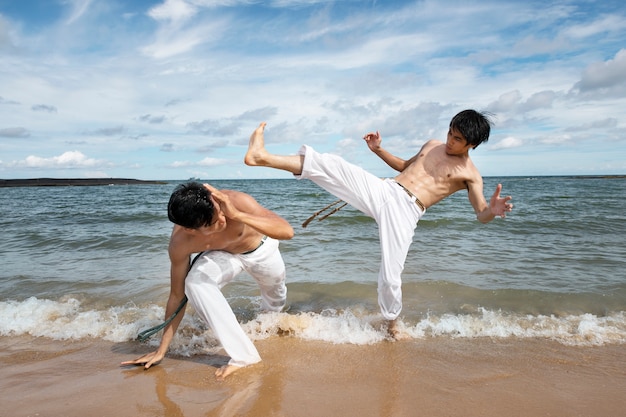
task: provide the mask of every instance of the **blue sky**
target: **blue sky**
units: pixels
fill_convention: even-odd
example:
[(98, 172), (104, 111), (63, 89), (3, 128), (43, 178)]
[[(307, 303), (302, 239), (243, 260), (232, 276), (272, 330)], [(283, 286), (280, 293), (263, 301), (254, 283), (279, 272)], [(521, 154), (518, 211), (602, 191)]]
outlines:
[(156, 1), (88, 0), (0, 0), (0, 178), (73, 177), (126, 177), (144, 179), (172, 179), (285, 178), (290, 175), (267, 168), (247, 167), (242, 163), (250, 133), (262, 121), (267, 121), (266, 140), (269, 151), (292, 155), (304, 142), (322, 151), (335, 153), (381, 177), (394, 174), (363, 144), (362, 135), (378, 129), (388, 150), (408, 160), (428, 138), (444, 139), (451, 116), (466, 108), (492, 112), (495, 124), (489, 141), (469, 153), (484, 176), (626, 174), (626, 6), (623, 1), (479, 1), (174, 0)]

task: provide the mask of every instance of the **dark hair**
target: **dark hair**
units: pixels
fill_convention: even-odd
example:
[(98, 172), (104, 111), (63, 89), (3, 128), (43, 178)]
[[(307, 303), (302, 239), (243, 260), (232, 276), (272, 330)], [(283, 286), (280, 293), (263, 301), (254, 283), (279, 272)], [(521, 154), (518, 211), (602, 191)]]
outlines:
[(203, 226), (209, 226), (212, 221), (214, 209), (214, 205), (210, 197), (211, 193), (202, 184), (195, 182), (189, 182), (177, 186), (171, 196), (168, 205), (168, 217), (170, 221), (176, 224), (187, 228), (196, 229)]
[(472, 145), (475, 148), (482, 143), (488, 141), (492, 122), (489, 118), (490, 114), (486, 113), (480, 113), (474, 110), (464, 110), (453, 117), (450, 123), (450, 128), (458, 131), (464, 136), (468, 144)]

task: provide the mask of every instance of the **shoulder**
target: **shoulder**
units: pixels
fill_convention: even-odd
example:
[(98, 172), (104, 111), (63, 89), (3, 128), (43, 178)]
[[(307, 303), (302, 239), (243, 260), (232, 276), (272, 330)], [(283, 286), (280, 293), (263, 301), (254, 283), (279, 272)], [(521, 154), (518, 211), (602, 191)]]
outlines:
[(232, 201), (250, 201), (250, 200), (254, 201), (254, 198), (250, 195), (244, 192), (239, 191), (235, 190), (225, 189), (221, 189), (223, 190), (219, 190), (222, 194), (227, 195), (231, 200)]
[(223, 194), (227, 195), (230, 200), (237, 208), (242, 209), (246, 207), (255, 207), (259, 205), (259, 204), (251, 195), (244, 192), (233, 190), (220, 190)]
[(178, 261), (183, 261), (187, 259), (193, 253), (190, 248), (190, 241), (189, 237), (182, 227), (177, 225), (174, 225), (170, 238), (168, 248), (169, 257), (173, 262)]
[(466, 181), (469, 187), (476, 186), (482, 187), (483, 183), (483, 179), (480, 173), (472, 161), (468, 157), (465, 167), (465, 173)]
[(429, 149), (442, 145), (444, 145), (444, 143), (439, 140), (435, 139), (431, 139), (431, 140), (426, 141), (422, 147), (423, 150), (428, 149)]
[(443, 145), (443, 143), (435, 139), (431, 139), (424, 143), (420, 149), (417, 153), (413, 158), (414, 159), (421, 155), (421, 156), (425, 156), (425, 155), (430, 153), (431, 151), (439, 146)]

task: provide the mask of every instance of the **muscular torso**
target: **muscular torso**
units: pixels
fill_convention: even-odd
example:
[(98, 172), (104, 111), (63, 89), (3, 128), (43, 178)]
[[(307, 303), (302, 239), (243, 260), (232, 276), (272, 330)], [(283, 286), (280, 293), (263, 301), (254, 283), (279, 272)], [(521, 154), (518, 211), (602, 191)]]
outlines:
[(222, 231), (209, 235), (195, 234), (197, 235), (190, 235), (181, 231), (181, 227), (177, 225), (174, 226), (171, 239), (173, 244), (184, 249), (188, 254), (202, 252), (208, 250), (220, 250), (232, 253), (243, 253), (254, 249), (259, 245), (262, 235), (254, 229), (240, 223), (229, 221), (227, 227)]
[(476, 181), (480, 181), (482, 191), (482, 179), (469, 157), (457, 156), (451, 156), (446, 153), (446, 145), (440, 141), (431, 140), (423, 146), (419, 153), (413, 158), (411, 163), (394, 179), (413, 192), (426, 207), (430, 207), (455, 192), (464, 189), (469, 189)]
[(262, 206), (248, 194), (232, 190), (222, 190), (212, 189), (212, 199), (215, 205), (214, 214), (210, 226), (206, 226), (195, 229), (190, 229), (175, 225), (172, 231), (168, 250), (171, 263), (171, 296), (175, 300), (180, 300), (184, 295), (184, 281), (189, 269), (189, 261), (190, 255), (209, 250), (220, 250), (235, 254), (239, 254), (254, 250), (259, 246), (263, 235), (278, 239), (291, 239), (294, 231), (286, 220)]

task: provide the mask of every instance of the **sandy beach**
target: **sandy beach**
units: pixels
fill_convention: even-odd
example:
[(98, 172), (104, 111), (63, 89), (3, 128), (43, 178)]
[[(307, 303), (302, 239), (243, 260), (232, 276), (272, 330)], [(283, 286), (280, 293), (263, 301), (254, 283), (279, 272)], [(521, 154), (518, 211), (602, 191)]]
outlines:
[(228, 360), (221, 355), (185, 357), (168, 356), (160, 365), (145, 371), (141, 368), (119, 366), (120, 362), (146, 352), (150, 348), (137, 342), (113, 343), (100, 340), (62, 341), (21, 336), (0, 338), (0, 376), (1, 416), (118, 416), (254, 416), (499, 416), (621, 416), (626, 408), (626, 348), (622, 345), (591, 347), (569, 347), (547, 340), (465, 339), (433, 339), (387, 342), (364, 346), (305, 341), (292, 337), (277, 337), (255, 342), (265, 361), (234, 374), (224, 381), (216, 381), (213, 376), (214, 369)]

